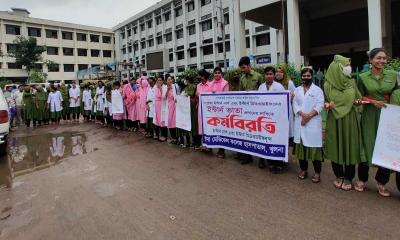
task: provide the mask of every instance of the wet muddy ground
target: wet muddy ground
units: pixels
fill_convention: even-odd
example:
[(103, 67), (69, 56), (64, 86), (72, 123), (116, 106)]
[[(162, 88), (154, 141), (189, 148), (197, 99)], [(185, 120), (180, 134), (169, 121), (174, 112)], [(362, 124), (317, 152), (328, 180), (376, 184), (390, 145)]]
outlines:
[(0, 159), (0, 239), (186, 239), (380, 239), (397, 239), (400, 234), (398, 226), (400, 219), (400, 199), (392, 180), (388, 187), (395, 193), (394, 197), (385, 199), (377, 195), (372, 172), (366, 193), (346, 192), (334, 188), (332, 183), (334, 179), (328, 162), (324, 163), (322, 182), (314, 185), (311, 180), (301, 181), (297, 179), (298, 164), (292, 161), (284, 174), (277, 175), (258, 169), (256, 165), (242, 166), (233, 157), (233, 153), (229, 153), (227, 159), (219, 159), (211, 155), (158, 142), (143, 137), (136, 133), (122, 132), (92, 124), (52, 126), (35, 129), (20, 129), (10, 137), (8, 154)]

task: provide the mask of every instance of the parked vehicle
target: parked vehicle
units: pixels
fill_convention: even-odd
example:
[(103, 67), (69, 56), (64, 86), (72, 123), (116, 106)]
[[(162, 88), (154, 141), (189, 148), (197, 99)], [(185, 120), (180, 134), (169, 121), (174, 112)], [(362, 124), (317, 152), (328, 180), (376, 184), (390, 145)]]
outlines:
[(3, 93), (3, 92), (0, 88), (0, 155), (4, 155), (6, 153), (7, 147), (7, 141), (9, 133), (10, 128), (9, 111), (8, 105)]

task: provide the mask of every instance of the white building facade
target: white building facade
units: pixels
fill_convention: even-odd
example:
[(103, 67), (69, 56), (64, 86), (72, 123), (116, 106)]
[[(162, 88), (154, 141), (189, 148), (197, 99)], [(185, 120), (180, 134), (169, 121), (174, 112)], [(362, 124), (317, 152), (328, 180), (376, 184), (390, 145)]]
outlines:
[(36, 66), (44, 72), (48, 74), (47, 81), (59, 81), (70, 82), (77, 79), (77, 71), (86, 69), (114, 62), (114, 43), (113, 32), (109, 29), (81, 25), (34, 18), (29, 17), (29, 12), (24, 9), (12, 9), (12, 11), (0, 11), (0, 45), (2, 53), (0, 57), (0, 78), (10, 79), (19, 82), (23, 82), (27, 79), (28, 74), (24, 67), (16, 64), (14, 59), (6, 54), (14, 46), (12, 42), (20, 36), (29, 37), (33, 37), (37, 39), (37, 44), (41, 46), (46, 46), (47, 49), (42, 56), (44, 60), (50, 60), (57, 63), (49, 68), (42, 62), (38, 62)]
[[(239, 18), (243, 18), (240, 13), (239, 1), (235, 0), (163, 0), (112, 28), (115, 34), (116, 61), (121, 63), (121, 77), (124, 79), (140, 71), (157, 72), (172, 72), (177, 73), (189, 68), (204, 68), (210, 70), (217, 66), (224, 67), (223, 44), (225, 44), (227, 67), (236, 67), (241, 56), (247, 55), (257, 64), (277, 64), (280, 60), (280, 52), (282, 48), (282, 32), (257, 23), (245, 20), (240, 25)], [(147, 54), (163, 51), (163, 68), (150, 70), (146, 61)], [(225, 43), (223, 43), (222, 22), (224, 26)], [(244, 33), (242, 37), (237, 35), (242, 29)]]

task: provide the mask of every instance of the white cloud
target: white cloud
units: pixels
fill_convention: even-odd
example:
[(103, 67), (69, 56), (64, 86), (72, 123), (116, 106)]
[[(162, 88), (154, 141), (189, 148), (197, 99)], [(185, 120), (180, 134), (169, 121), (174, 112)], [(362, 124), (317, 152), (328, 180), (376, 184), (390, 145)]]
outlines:
[(159, 1), (160, 0), (0, 0), (2, 2), (0, 10), (4, 11), (8, 10), (12, 7), (25, 8), (31, 13), (31, 17), (74, 23), (100, 27), (111, 28), (123, 21), (136, 14)]

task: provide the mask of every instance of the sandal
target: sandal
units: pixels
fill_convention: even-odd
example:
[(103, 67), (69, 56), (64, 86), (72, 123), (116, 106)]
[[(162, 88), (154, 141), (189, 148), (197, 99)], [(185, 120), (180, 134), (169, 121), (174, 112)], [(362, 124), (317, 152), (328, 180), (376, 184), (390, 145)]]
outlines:
[(311, 180), (313, 183), (319, 183), (321, 181), (320, 176), (320, 174), (314, 174)]
[(377, 185), (378, 191), (378, 193), (383, 197), (390, 197), (391, 195), (391, 193), (386, 189), (384, 185), (380, 184)]
[(342, 185), (341, 188), (341, 189), (345, 191), (349, 191), (352, 190), (353, 186), (351, 182), (346, 180), (345, 180)]
[(341, 189), (342, 186), (344, 181), (343, 178), (337, 178), (333, 183), (336, 188)]
[(298, 176), (298, 179), (303, 180), (304, 180), (308, 177), (308, 173), (305, 171), (301, 171)]
[(364, 192), (366, 187), (364, 182), (360, 181), (357, 181), (355, 185), (354, 184), (354, 189), (358, 192)]

